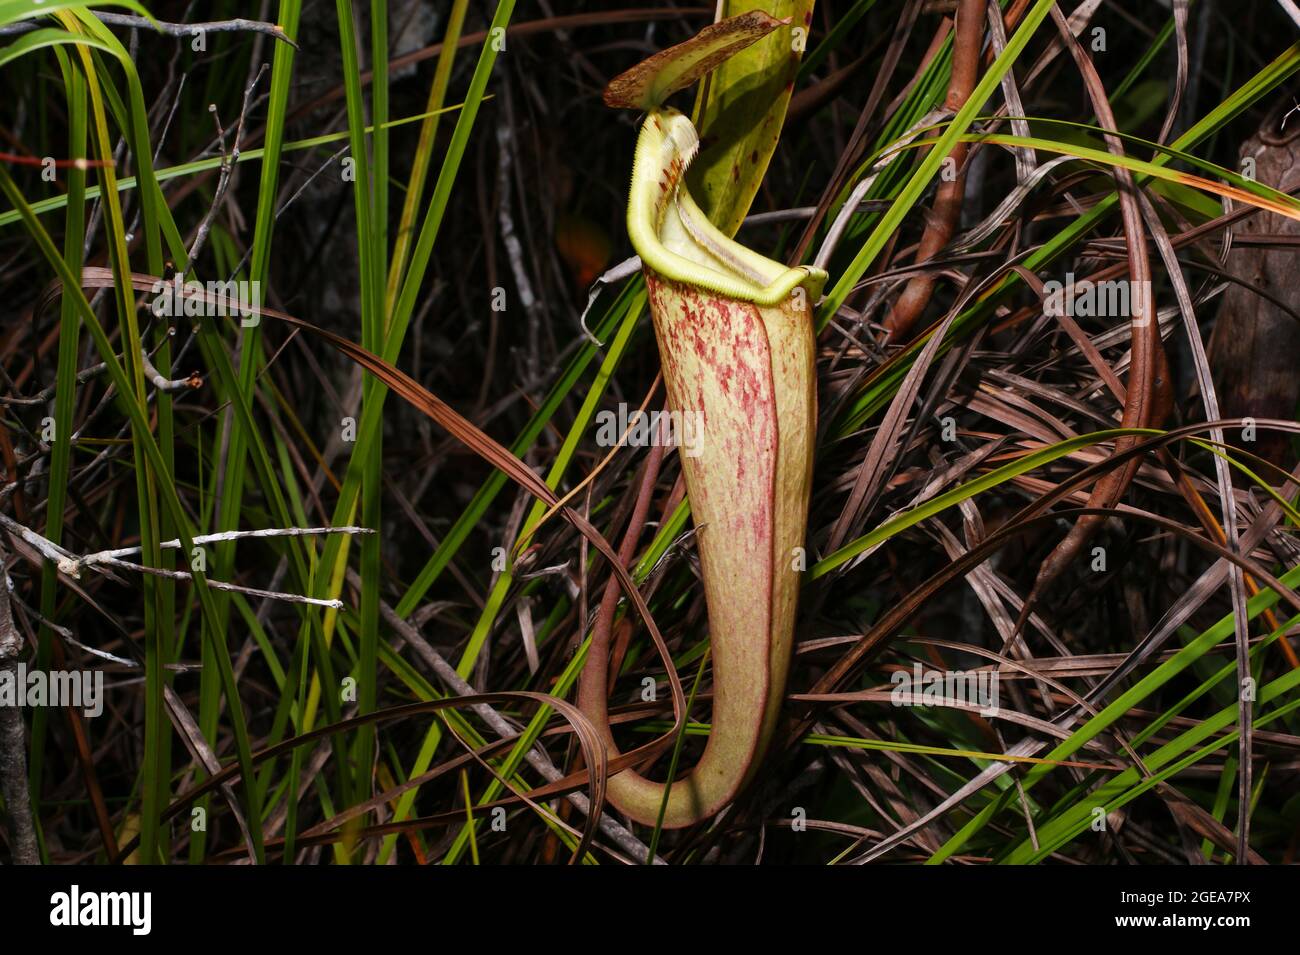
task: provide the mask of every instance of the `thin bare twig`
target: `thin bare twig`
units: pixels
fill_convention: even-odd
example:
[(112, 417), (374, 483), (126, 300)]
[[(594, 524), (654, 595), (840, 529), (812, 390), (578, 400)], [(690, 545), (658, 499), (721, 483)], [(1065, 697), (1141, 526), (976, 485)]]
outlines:
[[(217, 214), (225, 199), (233, 171), (239, 159), (245, 124), (252, 100), (252, 96), (262, 75), (268, 67), (263, 63), (245, 89), (231, 151), (223, 157), (217, 186), (212, 203), (196, 231), (194, 239), (187, 252), (188, 262), (192, 267), (206, 242), (209, 232)], [(224, 142), (224, 134), (214, 103), (209, 108), (213, 115), (218, 131), (218, 142)]]
[[(155, 31), (172, 37), (189, 39), (201, 33), (248, 32), (265, 34), (279, 41), (287, 43), (297, 49), (298, 45), (276, 24), (260, 21), (239, 18), (227, 20), (190, 23), (165, 22), (138, 16), (97, 11), (91, 11), (96, 18), (107, 25)], [(0, 28), (0, 36), (23, 34), (40, 28), (40, 22), (25, 21)]]
[[(76, 580), (83, 568), (97, 569), (107, 566), (178, 580), (191, 580), (194, 576), (188, 572), (149, 567), (122, 560), (119, 555), (141, 552), (139, 546), (111, 551), (103, 551), (82, 557), (78, 557), (4, 514), (0, 514), (0, 525), (16, 535), (33, 547), (45, 558), (54, 562), (60, 572)], [(355, 527), (340, 528), (298, 528), (233, 531), (198, 536), (193, 539), (195, 544), (249, 538), (304, 536), (337, 532), (358, 533), (373, 533), (370, 529)], [(248, 587), (208, 578), (205, 583), (213, 589), (240, 593), (255, 597), (339, 609), (344, 606), (341, 600), (320, 598)], [(159, 543), (162, 548), (175, 549), (182, 545), (178, 538)]]
[[(26, 748), (24, 725), (21, 710), (17, 705), (0, 705), (0, 792), (4, 797), (10, 822), (12, 858), (16, 865), (38, 865), (40, 860), (31, 807), (25, 754)], [(9, 598), (8, 576), (5, 570), (7, 554), (0, 545), (0, 674), (16, 682), (18, 661), (23, 642), (14, 625)]]

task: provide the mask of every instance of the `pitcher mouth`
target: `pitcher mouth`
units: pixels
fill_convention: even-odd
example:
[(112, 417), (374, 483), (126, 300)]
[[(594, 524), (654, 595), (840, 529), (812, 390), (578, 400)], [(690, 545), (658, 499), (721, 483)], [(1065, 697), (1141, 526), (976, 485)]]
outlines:
[(677, 110), (662, 106), (649, 112), (642, 126), (636, 149), (627, 218), (629, 236), (643, 263), (664, 278), (700, 287), (733, 299), (769, 307), (787, 299), (796, 288), (803, 288), (812, 303), (819, 297), (828, 273), (808, 266), (790, 268), (754, 252), (720, 232), (697, 205), (685, 184), (685, 174), (699, 150), (699, 136), (690, 120)]

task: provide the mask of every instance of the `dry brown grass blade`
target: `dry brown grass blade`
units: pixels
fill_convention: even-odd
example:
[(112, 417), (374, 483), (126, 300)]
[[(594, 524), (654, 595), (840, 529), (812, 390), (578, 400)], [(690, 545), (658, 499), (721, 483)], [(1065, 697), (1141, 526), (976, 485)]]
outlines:
[[(360, 727), (486, 703), (502, 703), (525, 700), (552, 707), (567, 720), (586, 723), (585, 718), (572, 704), (547, 694), (524, 691), (510, 691), (452, 697), (397, 706), (341, 720), (334, 724), (322, 726), (253, 753), (253, 766), (289, 754), (297, 747)], [(596, 746), (594, 752), (586, 753), (584, 748), (594, 739), (585, 732), (579, 732), (591, 771), (572, 775), (559, 781), (530, 790), (526, 795), (534, 800), (560, 794), (587, 785), (591, 791), (593, 811), (588, 817), (582, 850), (590, 845), (594, 831), (606, 776), (617, 768), (615, 762), (605, 765), (602, 747)], [(462, 754), (388, 792), (348, 809), (329, 820), (338, 825), (380, 806), (406, 789), (421, 785), (473, 762), (474, 755)], [(241, 774), (239, 764), (232, 764), (203, 782), (178, 795), (162, 814), (164, 822), (175, 818), (197, 799), (221, 786), (238, 781)], [(479, 756), (492, 755), (517, 743), (516, 739), (508, 738), (489, 743), (478, 751)], [(479, 811), (490, 811), (493, 807), (519, 804), (523, 797), (513, 796), (507, 799), (477, 805)], [(464, 821), (464, 808), (458, 808), (448, 813), (449, 821)], [(138, 835), (121, 848), (126, 857), (138, 845)], [(644, 758), (646, 753), (639, 749), (628, 756)], [(283, 840), (268, 841), (266, 847), (283, 844)], [(332, 838), (344, 838), (340, 832)], [(298, 844), (312, 844), (305, 839)]]
[(1178, 116), (1186, 90), (1188, 79), (1189, 61), (1187, 32), (1189, 0), (1172, 0), (1176, 51), (1176, 75), (1169, 107), (1158, 136), (1155, 141), (1162, 144), (1168, 140)]
[[(941, 590), (993, 555), (1002, 547), (1034, 526), (1049, 524), (1058, 515), (1044, 511), (1112, 469), (1123, 466), (1162, 446), (1217, 428), (1241, 427), (1241, 420), (1226, 420), (1211, 423), (1190, 425), (1169, 431), (1160, 436), (1142, 441), (1080, 471), (1024, 508), (978, 545), (911, 590), (885, 612), (872, 628), (830, 667), (808, 692), (814, 694), (835, 692), (854, 673), (881, 652), (901, 626)], [(1138, 515), (1113, 509), (1079, 508), (1068, 513), (1102, 517), (1139, 518), (1185, 538), (1225, 560), (1239, 565), (1300, 609), (1300, 597), (1252, 560), (1230, 551), (1225, 546), (1194, 534), (1180, 524), (1155, 515)], [(796, 721), (786, 739), (788, 745), (808, 731), (812, 720), (806, 717)], [(1262, 427), (1273, 427), (1300, 435), (1300, 423), (1279, 421), (1258, 422)]]
[[(1141, 207), (1174, 288), (1185, 326), (1207, 420), (1218, 420), (1220, 411), (1206, 351), (1195, 316), (1192, 299), (1174, 249), (1152, 204), (1143, 196), (1139, 196)], [(1239, 809), (1235, 855), (1239, 860), (1245, 858), (1249, 850), (1250, 806), (1253, 766), (1251, 756), (1253, 745), (1252, 705), (1248, 694), (1239, 693), (1239, 754), (1238, 789)], [(1241, 568), (1235, 565), (1230, 568), (1229, 583), (1233, 611), (1238, 686), (1250, 675), (1249, 646), (1249, 619), (1247, 613), (1247, 586)], [(1214, 465), (1222, 511), (1222, 528), (1215, 526), (1210, 535), (1236, 553), (1240, 550), (1236, 502), (1228, 463), (1221, 455), (1215, 455)], [(1211, 439), (1220, 444), (1225, 442), (1223, 429), (1212, 429)], [(1282, 641), (1282, 646), (1294, 656), (1287, 641)], [(1183, 3), (1183, 16), (1185, 20), (1187, 5)]]
[[(1057, 515), (1040, 514), (1010, 522), (962, 558), (931, 578), (899, 604), (895, 605), (869, 633), (812, 688), (811, 694), (829, 693), (855, 670), (879, 653), (896, 629), (912, 616), (943, 587), (976, 567), (1008, 542), (1036, 525), (1051, 522)], [(1151, 514), (1137, 514), (1111, 509), (1082, 508), (1069, 513), (1141, 520), (1185, 539), (1248, 572), (1259, 575), (1261, 580), (1300, 612), (1300, 595), (1251, 560), (1233, 552), (1216, 541), (1211, 541), (1166, 518)], [(1009, 762), (991, 768), (950, 796), (932, 813), (895, 833), (864, 855), (852, 860), (859, 863), (869, 861), (900, 842), (940, 812), (948, 810), (1010, 768)], [(788, 740), (792, 743), (802, 737), (812, 726), (813, 719), (807, 716), (795, 721)], [(1106, 688), (1114, 685), (1115, 678), (1100, 683), (1089, 695), (1090, 700), (1100, 699)], [(1077, 712), (1072, 709), (1059, 716), (1056, 721), (1065, 725), (1077, 718)], [(1040, 741), (1027, 746), (1028, 751), (1008, 754), (1019, 756), (1030, 755), (1043, 747)], [(1121, 453), (1128, 456), (1139, 455), (1149, 449), (1140, 446)], [(1296, 432), (1300, 433), (1300, 424), (1288, 423)], [(1030, 506), (1036, 510), (1041, 501)]]
[[(1160, 373), (1163, 369), (1163, 390), (1170, 391), (1168, 371), (1155, 317), (1150, 267), (1145, 232), (1134, 179), (1130, 171), (1117, 166), (1114, 172), (1127, 245), (1131, 311), (1130, 317), (1132, 362), (1120, 424), (1124, 428), (1158, 427), (1169, 410), (1168, 403), (1160, 399)], [(1100, 514), (1083, 516), (1043, 561), (1016, 627), (1019, 632), (1039, 599), (1075, 560), (1103, 522)], [(1064, 15), (1053, 6), (1052, 17), (1079, 70), (1103, 130), (1117, 129), (1106, 91), (1092, 61), (1072, 33)], [(1089, 499), (1089, 508), (1110, 509), (1117, 504), (1138, 470), (1140, 459), (1135, 459), (1122, 469), (1108, 472), (1095, 487)], [(1121, 139), (1107, 131), (1104, 136), (1108, 150), (1117, 155), (1124, 154)], [(1116, 454), (1136, 444), (1136, 438), (1118, 438), (1115, 444)]]
[(964, 293), (932, 334), (906, 375), (887, 411), (857, 473), (852, 490), (830, 534), (827, 550), (834, 551), (846, 541), (853, 527), (858, 526), (869, 513), (870, 506), (899, 451), (897, 441), (908, 419), (927, 373), (945, 339), (946, 331), (959, 316), (965, 303), (972, 298), (975, 290), (971, 288)]

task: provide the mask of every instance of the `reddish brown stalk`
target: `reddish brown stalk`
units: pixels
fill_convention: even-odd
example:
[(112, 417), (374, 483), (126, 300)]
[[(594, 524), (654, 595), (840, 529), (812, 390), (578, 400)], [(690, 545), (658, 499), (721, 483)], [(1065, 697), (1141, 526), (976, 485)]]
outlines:
[[(956, 112), (965, 105), (978, 80), (980, 47), (984, 30), (984, 0), (961, 0), (956, 16), (951, 78), (945, 105), (946, 110)], [(959, 222), (965, 193), (965, 171), (963, 167), (970, 145), (959, 141), (948, 155), (954, 175), (941, 181), (916, 253), (916, 263), (923, 263), (939, 253), (950, 241)], [(923, 273), (911, 279), (883, 322), (889, 342), (906, 341), (919, 317), (923, 314), (933, 295), (935, 277)]]
[[(585, 694), (597, 695), (603, 702), (609, 691), (610, 647), (615, 614), (621, 590), (617, 577), (611, 575), (607, 583), (593, 624), (591, 644), (586, 665), (580, 678), (579, 699), (583, 699)], [(645, 526), (664, 453), (662, 442), (656, 441), (649, 451), (633, 510), (618, 551), (618, 560), (627, 568), (635, 555), (637, 543)]]
[[(1130, 295), (1131, 365), (1120, 424), (1122, 428), (1140, 428), (1158, 424), (1169, 411), (1169, 401), (1161, 401), (1157, 381), (1162, 377), (1168, 389), (1168, 374), (1150, 292), (1151, 273), (1146, 238), (1132, 173), (1117, 166), (1115, 172), (1128, 254), (1128, 269), (1134, 292)], [(1100, 513), (1083, 515), (1043, 562), (1017, 622), (1016, 631), (1020, 632), (1039, 598), (1076, 558), (1105, 519)], [(1090, 58), (1074, 38), (1063, 15), (1053, 7), (1052, 16), (1075, 59), (1102, 129), (1116, 129), (1114, 116), (1101, 81)], [(1091, 509), (1114, 508), (1135, 476), (1142, 460), (1136, 457), (1097, 480), (1086, 505)], [(1105, 132), (1106, 148), (1115, 155), (1124, 154), (1120, 137)], [(1117, 438), (1114, 449), (1117, 454), (1138, 444), (1137, 436)]]
[(0, 161), (19, 165), (38, 166), (51, 165), (55, 168), (75, 168), (79, 169), (104, 168), (112, 166), (112, 162), (108, 160), (70, 159), (49, 159), (41, 157), (19, 155), (6, 152), (0, 152)]
[[(118, 845), (116, 835), (95, 767), (93, 754), (81, 713), (73, 707), (65, 706), (63, 710), (73, 737), (77, 758), (108, 861), (114, 863), (118, 862)], [(60, 642), (53, 641), (52, 646), (55, 668), (59, 670), (67, 669), (66, 653)]]

